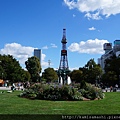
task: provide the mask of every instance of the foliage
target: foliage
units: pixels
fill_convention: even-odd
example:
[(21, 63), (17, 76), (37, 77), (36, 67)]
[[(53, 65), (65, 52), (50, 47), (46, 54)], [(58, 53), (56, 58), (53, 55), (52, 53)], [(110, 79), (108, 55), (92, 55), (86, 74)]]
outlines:
[(83, 79), (80, 84), (80, 89), (82, 89), (86, 88), (86, 83)]
[(25, 75), (24, 76), (26, 80), (26, 81), (30, 81), (31, 76), (29, 72), (27, 71), (25, 71)]
[(71, 86), (72, 87), (65, 85), (61, 86), (63, 85), (46, 84), (38, 83), (40, 84), (36, 83), (38, 84), (35, 84), (28, 89), (25, 90), (20, 96), (26, 97), (28, 98), (32, 98), (30, 97), (33, 93), (34, 96), (36, 94), (35, 98), (37, 99), (52, 100), (82, 100), (81, 92), (80, 94), (77, 89)]
[(22, 82), (26, 80), (25, 77), (25, 73), (24, 68), (23, 70), (19, 63), (15, 58), (12, 57), (14, 56), (8, 55), (0, 55), (0, 78), (4, 79), (5, 80), (10, 80), (10, 82)]
[(108, 72), (102, 75), (102, 80), (101, 80), (103, 84), (104, 82), (104, 85), (111, 86), (115, 85), (117, 82), (117, 76), (115, 72), (113, 71), (108, 71)]
[(95, 59), (90, 59), (87, 63), (83, 68), (79, 68), (79, 70), (82, 70), (84, 78), (83, 76), (83, 78), (85, 81), (93, 84), (96, 83), (96, 79), (101, 77), (102, 73), (102, 69), (101, 69), (100, 65), (96, 64), (94, 60)]
[(104, 93), (103, 93), (101, 88), (99, 88), (91, 84), (86, 83), (86, 85), (83, 89), (79, 89), (79, 90), (83, 96), (83, 97), (93, 100), (97, 98), (99, 99), (103, 99), (104, 97)]
[[(116, 58), (116, 56), (114, 56), (109, 59), (106, 59), (105, 62), (105, 69), (104, 67), (105, 73), (106, 75), (101, 76), (104, 78), (102, 79), (106, 79), (104, 77), (109, 75), (107, 74), (112, 74), (110, 73), (115, 74), (113, 76), (116, 78), (111, 81), (111, 77), (106, 78), (109, 80), (107, 81), (109, 85), (110, 84), (113, 83), (113, 85), (120, 83), (119, 82), (120, 68), (120, 58)], [(110, 72), (111, 70), (111, 73)], [(116, 80), (115, 81), (115, 79), (116, 79)]]
[(83, 72), (80, 70), (73, 70), (70, 74), (71, 81), (73, 81), (77, 83), (81, 83), (80, 82), (83, 78)]
[(82, 87), (82, 89), (80, 88), (80, 84), (76, 84), (73, 86), (69, 85), (65, 85), (49, 84), (37, 83), (33, 85), (29, 88), (24, 91), (20, 96), (22, 97), (38, 99), (47, 100), (57, 100), (55, 101), (60, 100), (83, 100), (84, 97), (92, 100), (96, 98), (101, 99), (103, 99), (104, 94), (103, 94), (101, 89), (93, 86), (93, 85), (86, 83), (85, 82), (86, 86)]
[(27, 69), (31, 76), (31, 80), (32, 82), (36, 82), (40, 80), (40, 75), (41, 69), (40, 60), (35, 56), (33, 56), (29, 58), (28, 59), (25, 63)]
[(42, 74), (42, 79), (43, 79), (47, 82), (52, 82), (56, 80), (58, 80), (58, 76), (55, 70), (54, 69), (49, 67), (50, 68), (46, 68)]

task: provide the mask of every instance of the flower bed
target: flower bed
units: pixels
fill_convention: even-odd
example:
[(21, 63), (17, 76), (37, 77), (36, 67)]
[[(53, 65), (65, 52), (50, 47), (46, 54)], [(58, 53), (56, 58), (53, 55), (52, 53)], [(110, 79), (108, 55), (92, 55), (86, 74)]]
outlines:
[(86, 85), (85, 86), (81, 88), (80, 84), (70, 85), (65, 85), (49, 84), (38, 83), (33, 85), (32, 86), (25, 90), (20, 94), (20, 97), (23, 97), (33, 99), (50, 100), (56, 100), (54, 101), (61, 100), (68, 100), (77, 101), (75, 100), (79, 101), (86, 100), (103, 99), (104, 98), (104, 94), (101, 89), (94, 86), (90, 84), (86, 83)]

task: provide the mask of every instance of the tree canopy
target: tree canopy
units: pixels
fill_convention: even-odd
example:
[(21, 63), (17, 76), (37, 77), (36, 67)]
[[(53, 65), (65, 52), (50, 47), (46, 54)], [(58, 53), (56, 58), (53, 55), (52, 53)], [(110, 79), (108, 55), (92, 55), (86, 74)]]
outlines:
[(34, 82), (38, 82), (40, 80), (40, 76), (41, 70), (42, 69), (41, 66), (40, 60), (35, 56), (31, 56), (33, 57), (29, 57), (27, 61), (25, 61), (26, 68), (30, 74), (31, 76), (31, 81)]
[(11, 82), (22, 82), (26, 80), (25, 77), (25, 70), (23, 69), (22, 68), (19, 63), (15, 58), (12, 57), (14, 56), (8, 55), (0, 55), (0, 78), (4, 79), (5, 80), (9, 80)]
[(102, 74), (102, 70), (100, 66), (101, 65), (96, 64), (94, 60), (95, 59), (90, 59), (87, 63), (83, 68), (80, 68), (78, 69), (83, 71), (83, 76), (85, 77), (83, 77), (86, 82), (92, 83), (96, 83), (96, 80), (100, 78)]
[(107, 59), (105, 61), (105, 66), (104, 70), (105, 72), (102, 77), (102, 82), (106, 84), (106, 83), (110, 85), (112, 85), (119, 84), (120, 74), (120, 58), (118, 58), (115, 56), (111, 57), (113, 58)]
[(83, 79), (83, 72), (80, 70), (73, 70), (70, 74), (71, 81), (73, 82), (73, 81), (77, 83), (80, 83)]
[(42, 74), (42, 80), (43, 78), (46, 82), (50, 82), (58, 80), (58, 76), (56, 71), (52, 68), (48, 67), (50, 68), (46, 68)]

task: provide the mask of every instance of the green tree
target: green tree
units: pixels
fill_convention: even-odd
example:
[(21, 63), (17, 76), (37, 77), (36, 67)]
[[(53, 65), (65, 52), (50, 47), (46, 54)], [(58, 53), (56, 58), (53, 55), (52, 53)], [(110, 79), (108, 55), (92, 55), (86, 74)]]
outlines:
[(80, 70), (73, 70), (70, 74), (71, 81), (73, 82), (80, 83), (81, 81), (82, 79), (83, 81), (83, 72)]
[[(119, 84), (119, 80), (120, 70), (120, 58), (116, 58), (115, 56), (109, 59), (106, 59), (105, 62), (105, 66), (104, 71), (105, 69), (105, 74), (108, 74), (109, 71), (113, 71), (114, 73), (117, 77), (116, 84)], [(113, 81), (114, 83), (114, 80)]]
[(100, 78), (102, 74), (102, 70), (100, 66), (101, 65), (96, 64), (94, 60), (95, 59), (90, 59), (84, 67), (83, 71), (84, 69), (83, 74), (85, 77), (85, 81), (93, 84), (97, 82), (98, 82), (98, 81)]
[(31, 76), (29, 72), (27, 71), (25, 71), (24, 75), (23, 73), (25, 80), (26, 81), (30, 81)]
[(102, 77), (102, 83), (107, 86), (114, 86), (115, 85), (117, 80), (117, 76), (115, 72), (113, 71), (108, 71), (108, 72), (103, 74)]
[(0, 66), (1, 72), (4, 74), (2, 75), (4, 80), (9, 80), (11, 82), (20, 82), (24, 80), (23, 74), (24, 72), (24, 68), (23, 70), (19, 63), (15, 58), (12, 57), (14, 56), (8, 55), (0, 55)]
[(25, 61), (26, 68), (30, 74), (31, 76), (31, 81), (34, 82), (38, 82), (40, 80), (40, 76), (41, 70), (42, 69), (41, 66), (39, 59), (35, 56), (33, 56), (29, 58), (27, 59), (29, 60)]
[(112, 59), (108, 59), (104, 62), (106, 63), (105, 66), (105, 72), (112, 71), (116, 72), (116, 73), (119, 77), (120, 73), (120, 58), (116, 58)]
[(6, 74), (4, 70), (1, 65), (0, 63), (0, 79), (2, 79), (6, 78)]
[(46, 68), (42, 74), (42, 79), (45, 79), (46, 82), (53, 82), (57, 80), (58, 80), (58, 76), (56, 71), (52, 68), (48, 67), (50, 68)]
[(80, 67), (79, 70), (81, 70), (83, 73), (83, 80), (87, 81), (88, 75), (88, 69), (85, 67)]

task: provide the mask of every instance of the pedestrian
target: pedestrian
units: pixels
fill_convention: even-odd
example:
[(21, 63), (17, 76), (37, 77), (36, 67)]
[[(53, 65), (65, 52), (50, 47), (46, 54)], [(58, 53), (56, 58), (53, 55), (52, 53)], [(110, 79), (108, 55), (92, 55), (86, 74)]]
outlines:
[(112, 88), (114, 87), (110, 86), (110, 92), (114, 89)]
[(107, 92), (107, 87), (105, 87), (105, 91)]
[(12, 87), (13, 92), (16, 88), (15, 89), (15, 84), (13, 82)]
[(118, 85), (116, 83), (115, 87), (117, 91), (118, 89)]
[(6, 81), (5, 86), (7, 89), (7, 83)]

